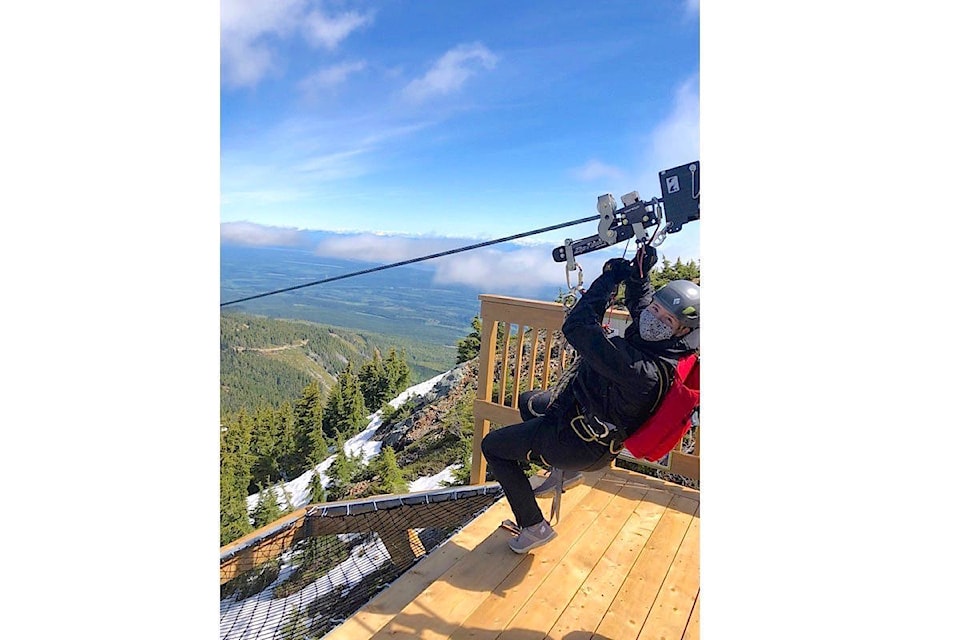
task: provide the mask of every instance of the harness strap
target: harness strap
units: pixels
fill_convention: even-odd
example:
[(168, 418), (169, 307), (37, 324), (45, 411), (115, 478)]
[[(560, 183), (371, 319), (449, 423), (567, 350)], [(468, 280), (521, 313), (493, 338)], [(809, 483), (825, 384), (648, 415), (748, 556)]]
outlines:
[[(572, 418), (569, 424), (574, 433), (582, 440), (586, 442), (596, 442), (607, 446), (611, 454), (616, 455), (624, 448), (622, 442), (617, 436), (619, 432), (614, 425), (600, 420), (594, 416), (589, 418), (581, 412)], [(599, 427), (600, 431), (595, 429), (593, 425)], [(577, 407), (582, 410), (578, 402)]]
[(657, 410), (664, 397), (666, 389), (667, 389), (672, 381), (670, 379), (670, 374), (665, 364), (659, 359), (659, 358), (655, 358), (654, 364), (658, 371), (658, 379), (659, 385), (657, 398), (653, 405), (653, 409), (649, 415), (653, 415)]
[[(579, 402), (575, 400), (575, 407), (578, 414), (571, 419), (570, 424), (571, 428), (578, 437), (586, 442), (596, 442), (607, 445), (612, 455), (617, 455), (624, 449), (623, 440), (632, 435), (612, 424), (604, 421), (586, 411)], [(654, 415), (659, 407), (671, 382), (669, 369), (659, 358), (655, 358), (653, 362), (658, 372), (658, 385), (657, 396), (649, 416)]]
[(560, 518), (560, 512), (561, 496), (563, 492), (563, 470), (554, 467), (551, 471), (559, 474), (559, 479), (554, 490), (554, 494), (551, 507), (549, 521), (553, 521), (556, 517), (556, 523), (559, 524)]

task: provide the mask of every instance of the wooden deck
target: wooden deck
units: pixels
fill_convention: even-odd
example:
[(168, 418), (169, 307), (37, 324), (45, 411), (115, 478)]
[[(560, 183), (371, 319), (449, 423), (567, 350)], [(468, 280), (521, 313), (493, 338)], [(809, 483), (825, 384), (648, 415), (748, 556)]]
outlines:
[[(699, 492), (622, 469), (615, 468), (587, 474), (586, 482), (563, 494), (561, 520), (555, 527), (559, 535), (552, 542), (523, 556), (515, 554), (506, 545), (511, 534), (497, 525), (513, 515), (503, 498), (452, 538), (422, 560), (348, 620), (325, 636), (325, 640), (354, 640), (358, 638), (472, 638), (533, 640), (543, 638), (574, 640), (593, 638), (619, 640), (627, 638), (693, 640), (699, 639)], [(551, 497), (539, 498), (542, 511), (548, 515)]]

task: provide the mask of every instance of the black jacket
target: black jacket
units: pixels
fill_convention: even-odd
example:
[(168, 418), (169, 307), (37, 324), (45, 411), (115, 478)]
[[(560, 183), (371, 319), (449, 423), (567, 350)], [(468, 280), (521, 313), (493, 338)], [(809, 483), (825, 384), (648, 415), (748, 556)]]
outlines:
[[(608, 337), (603, 331), (602, 320), (610, 297), (618, 284), (611, 272), (604, 272), (594, 281), (565, 319), (562, 330), (567, 340), (577, 351), (580, 357), (580, 364), (574, 379), (561, 395), (571, 394), (587, 413), (614, 425), (624, 432), (618, 439), (623, 439), (641, 425), (655, 410), (658, 402), (669, 386), (679, 358), (699, 348), (699, 328), (681, 338), (673, 337), (662, 341), (650, 342), (640, 339), (634, 324), (641, 310), (652, 302), (653, 288), (648, 278), (641, 279), (635, 275), (627, 279), (625, 300), (633, 320), (623, 336)], [(668, 372), (667, 380), (659, 373), (661, 368)], [(656, 367), (657, 360), (666, 367)]]

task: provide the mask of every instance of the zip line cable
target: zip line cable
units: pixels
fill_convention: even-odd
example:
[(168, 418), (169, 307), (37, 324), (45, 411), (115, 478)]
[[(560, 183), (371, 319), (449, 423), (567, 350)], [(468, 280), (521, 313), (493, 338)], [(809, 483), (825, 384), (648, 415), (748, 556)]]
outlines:
[(514, 235), (494, 240), (487, 241), (455, 249), (367, 269), (320, 280), (241, 298), (221, 303), (221, 307), (286, 292), (379, 271), (467, 251), (504, 242), (599, 219), (600, 215), (595, 215)]

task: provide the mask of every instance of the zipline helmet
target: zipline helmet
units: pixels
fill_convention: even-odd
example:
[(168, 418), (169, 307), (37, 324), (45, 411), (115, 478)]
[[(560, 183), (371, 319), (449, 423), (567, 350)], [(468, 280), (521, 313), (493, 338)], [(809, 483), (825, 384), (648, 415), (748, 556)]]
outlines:
[(654, 300), (676, 317), (682, 326), (692, 329), (698, 328), (700, 323), (700, 286), (687, 280), (676, 280), (669, 282), (654, 293)]

